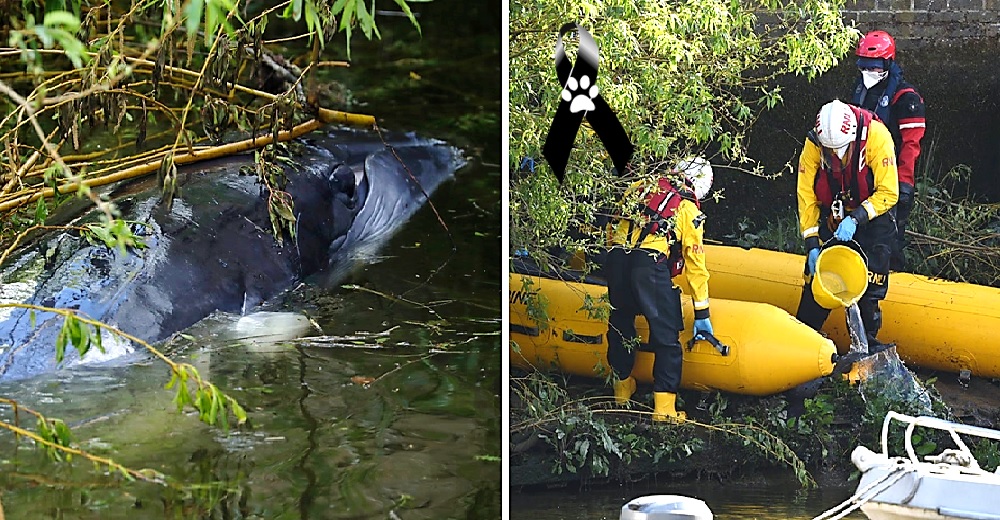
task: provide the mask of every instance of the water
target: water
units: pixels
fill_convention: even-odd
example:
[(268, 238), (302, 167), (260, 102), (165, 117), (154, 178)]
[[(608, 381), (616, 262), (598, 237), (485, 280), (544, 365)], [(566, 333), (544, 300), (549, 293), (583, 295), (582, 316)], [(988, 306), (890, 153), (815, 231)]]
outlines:
[[(249, 341), (261, 323), (218, 315), (188, 331), (194, 340), (180, 340), (166, 347), (176, 359), (190, 363), (242, 403), (249, 413), (249, 426), (227, 433), (205, 426), (189, 413), (178, 414), (164, 385), (169, 378), (166, 366), (154, 361), (126, 367), (86, 366), (40, 378), (0, 386), (0, 393), (46, 414), (67, 420), (78, 446), (136, 469), (147, 468), (166, 474), (168, 485), (126, 481), (75, 456), (71, 464), (51, 464), (25, 440), (16, 445), (10, 435), (0, 435), (0, 498), (8, 518), (402, 518), (498, 518), (500, 514), (500, 393), (504, 378), (500, 366), (500, 3), (468, 5), (452, 0), (417, 5), (424, 35), (421, 40), (404, 19), (380, 18), (383, 43), (354, 43), (352, 68), (326, 71), (330, 78), (344, 82), (363, 105), (352, 110), (376, 114), (382, 127), (444, 139), (466, 150), (471, 164), (438, 190), (432, 199), (448, 230), (426, 206), (371, 261), (333, 287), (302, 286), (264, 310), (308, 316), (308, 327), (298, 318), (279, 322), (287, 334)], [(461, 8), (468, 23), (453, 24), (452, 12)], [(278, 315), (251, 315), (251, 319), (284, 320)]]
[(863, 320), (857, 303), (853, 303), (847, 307), (845, 312), (847, 321), (847, 326), (851, 339), (851, 347), (850, 351), (853, 353), (869, 353), (869, 347), (867, 335), (865, 330)]
[[(737, 486), (712, 483), (684, 483), (662, 482), (658, 484), (640, 484), (635, 486), (585, 490), (577, 492), (553, 491), (516, 493), (511, 496), (511, 517), (538, 520), (618, 520), (622, 506), (636, 497), (655, 494), (671, 494), (695, 497), (707, 503), (716, 520), (809, 520), (842, 502), (854, 492), (854, 487), (849, 487), (802, 491), (792, 482), (755, 486)], [(857, 511), (844, 518), (851, 519), (866, 519), (864, 515)]]

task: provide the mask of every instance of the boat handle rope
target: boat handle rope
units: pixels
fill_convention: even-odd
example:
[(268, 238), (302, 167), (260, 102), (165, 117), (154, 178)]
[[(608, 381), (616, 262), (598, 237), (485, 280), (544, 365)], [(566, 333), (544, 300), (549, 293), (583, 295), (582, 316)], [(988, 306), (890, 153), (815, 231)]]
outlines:
[(711, 333), (703, 331), (697, 333), (697, 335), (692, 337), (687, 343), (687, 350), (691, 352), (697, 340), (696, 337), (701, 337), (699, 338), (709, 342), (722, 356), (728, 356), (730, 352), (730, 347), (719, 340)]
[(904, 447), (907, 455), (913, 463), (921, 462), (912, 445), (912, 435), (916, 426), (936, 429), (947, 432), (963, 456), (971, 462), (967, 464), (958, 464), (976, 470), (981, 470), (977, 460), (960, 436), (959, 432), (1000, 441), (1000, 437), (996, 432), (973, 426), (959, 425), (931, 417), (913, 417), (889, 410), (883, 424), (881, 438), (883, 456), (888, 457), (888, 437), (889, 425), (893, 419), (907, 423), (904, 439)]
[(903, 478), (907, 473), (916, 473), (916, 468), (908, 465), (899, 465), (880, 479), (858, 490), (850, 497), (841, 503), (817, 516), (812, 520), (838, 520), (843, 518), (856, 510), (871, 500)]

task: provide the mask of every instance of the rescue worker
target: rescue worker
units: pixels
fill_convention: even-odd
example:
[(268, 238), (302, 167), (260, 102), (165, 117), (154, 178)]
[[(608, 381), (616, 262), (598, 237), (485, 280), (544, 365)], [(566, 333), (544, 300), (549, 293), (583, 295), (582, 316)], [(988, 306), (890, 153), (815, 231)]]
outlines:
[(903, 79), (903, 71), (895, 60), (896, 50), (894, 39), (884, 31), (871, 31), (861, 38), (856, 50), (858, 58), (857, 64), (860, 73), (853, 92), (852, 103), (875, 113), (890, 131), (895, 146), (899, 185), (899, 199), (895, 207), (897, 235), (893, 245), (890, 267), (894, 270), (904, 270), (905, 232), (915, 196), (915, 166), (921, 150), (920, 143), (925, 133), (925, 109), (924, 100), (913, 86)]
[(821, 107), (799, 159), (797, 186), (798, 211), (800, 231), (806, 243), (807, 257), (805, 272), (809, 280), (803, 289), (796, 317), (814, 329), (820, 330), (830, 312), (815, 302), (810, 286), (822, 243), (831, 240), (856, 241), (868, 258), (868, 287), (858, 304), (867, 335), (870, 353), (882, 348), (876, 338), (882, 322), (879, 303), (887, 293), (891, 245), (896, 236), (896, 227), (891, 211), (899, 197), (898, 177), (892, 138), (887, 128), (869, 111), (835, 100)]
[(608, 360), (614, 372), (614, 396), (619, 405), (627, 403), (636, 390), (636, 380), (631, 376), (638, 347), (634, 319), (641, 313), (649, 323), (649, 346), (655, 357), (653, 367), (654, 421), (680, 422), (686, 419), (686, 413), (676, 410), (676, 396), (681, 379), (682, 355), (679, 333), (684, 328), (681, 306), (681, 290), (671, 279), (686, 268), (693, 292), (694, 306), (694, 335), (700, 338), (713, 333), (709, 310), (708, 279), (703, 242), (703, 224), (706, 216), (701, 212), (699, 200), (705, 197), (711, 188), (713, 177), (711, 165), (701, 157), (681, 162), (670, 174), (650, 183), (636, 182), (628, 190), (644, 190), (637, 195), (643, 203), (643, 223), (623, 218), (612, 224), (611, 249), (608, 253), (605, 268), (611, 310), (608, 337)]

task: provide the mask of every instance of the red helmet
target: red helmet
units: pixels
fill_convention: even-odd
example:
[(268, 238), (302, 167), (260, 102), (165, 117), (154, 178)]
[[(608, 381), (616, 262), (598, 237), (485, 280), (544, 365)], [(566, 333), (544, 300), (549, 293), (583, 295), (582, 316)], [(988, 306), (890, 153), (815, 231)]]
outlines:
[(885, 31), (878, 30), (869, 32), (860, 39), (856, 51), (857, 56), (865, 58), (878, 58), (890, 60), (894, 60), (895, 56), (895, 43), (893, 38)]

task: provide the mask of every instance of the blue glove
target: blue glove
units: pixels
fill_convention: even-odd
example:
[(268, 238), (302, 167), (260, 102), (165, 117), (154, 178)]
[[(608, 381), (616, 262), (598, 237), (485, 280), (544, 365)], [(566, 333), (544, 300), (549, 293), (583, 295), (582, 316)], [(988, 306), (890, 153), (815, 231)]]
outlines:
[(813, 248), (809, 250), (807, 256), (806, 271), (806, 275), (811, 275), (815, 272), (817, 260), (820, 253), (820, 248)]
[(844, 241), (848, 241), (852, 239), (856, 231), (858, 223), (854, 217), (848, 217), (841, 221), (834, 235), (837, 240)]
[(704, 318), (702, 319), (696, 319), (694, 322), (694, 339), (700, 339), (702, 340), (706, 338), (699, 333), (706, 332), (714, 336), (714, 332), (709, 318)]

